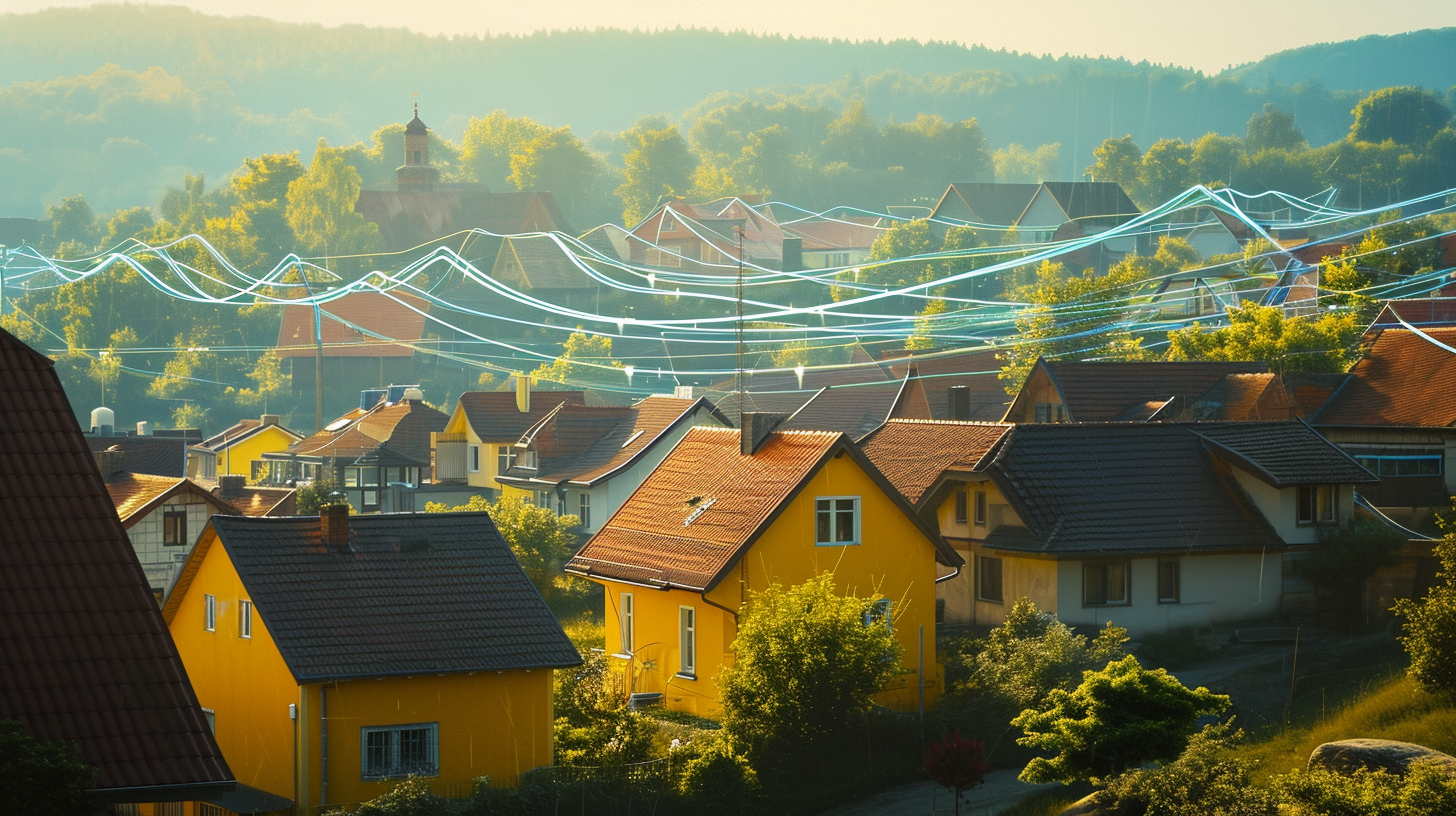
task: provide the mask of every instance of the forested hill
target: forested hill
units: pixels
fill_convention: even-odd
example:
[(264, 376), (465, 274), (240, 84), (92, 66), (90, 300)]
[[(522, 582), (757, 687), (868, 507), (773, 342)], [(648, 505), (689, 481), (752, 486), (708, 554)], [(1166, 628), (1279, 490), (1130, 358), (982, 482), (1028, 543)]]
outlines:
[(1317, 44), (1275, 53), (1256, 62), (1230, 69), (1223, 74), (1253, 87), (1273, 83), (1292, 85), (1315, 79), (1331, 90), (1367, 90), (1400, 85), (1412, 85), (1444, 90), (1456, 85), (1456, 27), (1418, 31), (1392, 36), (1373, 35), (1342, 42)]

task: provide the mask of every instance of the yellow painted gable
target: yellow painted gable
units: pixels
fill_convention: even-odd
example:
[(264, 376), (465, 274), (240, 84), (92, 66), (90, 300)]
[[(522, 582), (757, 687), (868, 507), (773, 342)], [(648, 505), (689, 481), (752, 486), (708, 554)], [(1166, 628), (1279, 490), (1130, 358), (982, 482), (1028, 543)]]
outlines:
[(251, 480), (253, 476), (253, 463), (262, 460), (263, 454), (283, 452), (298, 439), (275, 425), (271, 425), (236, 442), (221, 448), (217, 453), (217, 471), (219, 475), (243, 475)]

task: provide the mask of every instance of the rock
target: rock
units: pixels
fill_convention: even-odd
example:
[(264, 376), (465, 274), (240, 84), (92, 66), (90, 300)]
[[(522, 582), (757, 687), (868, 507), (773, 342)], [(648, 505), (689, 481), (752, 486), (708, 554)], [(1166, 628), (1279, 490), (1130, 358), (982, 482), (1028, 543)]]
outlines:
[(1456, 776), (1456, 757), (1417, 744), (1375, 739), (1350, 739), (1320, 745), (1312, 753), (1308, 762), (1308, 769), (1322, 768), (1347, 775), (1357, 769), (1383, 770), (1398, 775), (1405, 775), (1414, 762), (1425, 760), (1444, 766), (1452, 776)]
[(1096, 801), (1096, 793), (1087, 796), (1071, 805), (1060, 813), (1059, 816), (1100, 816), (1101, 812), (1098, 807)]

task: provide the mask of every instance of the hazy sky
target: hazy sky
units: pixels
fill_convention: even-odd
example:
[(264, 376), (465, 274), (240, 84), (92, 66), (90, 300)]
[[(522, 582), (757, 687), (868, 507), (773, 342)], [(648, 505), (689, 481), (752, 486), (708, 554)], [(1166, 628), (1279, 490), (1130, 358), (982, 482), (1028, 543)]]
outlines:
[[(1109, 55), (1194, 67), (1212, 72), (1287, 48), (1368, 35), (1456, 25), (1456, 3), (1451, 0), (1259, 0), (1127, 0), (1121, 3), (1104, 0), (646, 0), (179, 0), (181, 4), (211, 13), (233, 15), (252, 14), (285, 21), (401, 26), (429, 34), (525, 33), (543, 29), (611, 27), (655, 29), (689, 26), (852, 39), (903, 38), (951, 40), (1033, 53)], [(83, 6), (92, 3), (73, 0), (0, 0), (0, 10), (23, 12), (56, 5)]]

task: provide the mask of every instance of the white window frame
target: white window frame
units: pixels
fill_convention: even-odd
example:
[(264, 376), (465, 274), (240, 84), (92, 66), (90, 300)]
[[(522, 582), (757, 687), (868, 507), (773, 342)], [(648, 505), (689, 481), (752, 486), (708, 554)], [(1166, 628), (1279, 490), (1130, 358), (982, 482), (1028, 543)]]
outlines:
[[(401, 778), (408, 776), (437, 777), (440, 772), (439, 743), (439, 722), (428, 722), (382, 726), (366, 726), (360, 728), (361, 764), (361, 781), (372, 781)], [(427, 751), (433, 764), (422, 768), (401, 768), (399, 757), (400, 745), (398, 735), (404, 731), (427, 730)], [(385, 769), (370, 766), (369, 736), (381, 733), (396, 735), (386, 749), (391, 755), (391, 767)]]
[(619, 655), (628, 657), (632, 656), (635, 645), (635, 606), (633, 593), (619, 593), (619, 624), (620, 648)]
[(470, 465), (469, 472), (477, 474), (480, 470), (480, 445), (469, 445)]
[(889, 627), (893, 628), (893, 603), (891, 599), (882, 597), (874, 600), (864, 614), (863, 622), (865, 626), (870, 626), (882, 621)]
[(591, 510), (590, 493), (586, 492), (582, 492), (579, 497), (579, 513), (580, 523), (583, 528), (590, 528), (590, 514)]
[(215, 596), (210, 594), (204, 594), (204, 620), (203, 625), (204, 631), (212, 632), (216, 632), (216, 609), (217, 605)]
[[(1298, 526), (1321, 526), (1337, 524), (1339, 519), (1339, 487), (1333, 484), (1320, 484), (1316, 485), (1302, 485), (1295, 488), (1296, 503), (1296, 518)], [(1321, 492), (1327, 494), (1326, 514), (1322, 517), (1319, 513), (1319, 501)]]
[(696, 607), (683, 605), (679, 609), (679, 658), (680, 668), (677, 676), (696, 680)]
[(251, 600), (239, 600), (239, 624), (238, 637), (245, 639), (251, 639), (251, 622), (253, 607)]
[[(862, 544), (861, 496), (815, 496), (814, 534), (815, 533), (815, 546), (856, 546)], [(852, 501), (853, 522), (853, 533), (850, 540), (837, 540), (835, 536), (835, 526), (838, 514), (844, 512), (839, 503), (843, 501)], [(829, 513), (828, 540), (821, 540), (819, 524), (821, 513)], [(824, 502), (829, 502), (827, 509), (820, 505)]]

